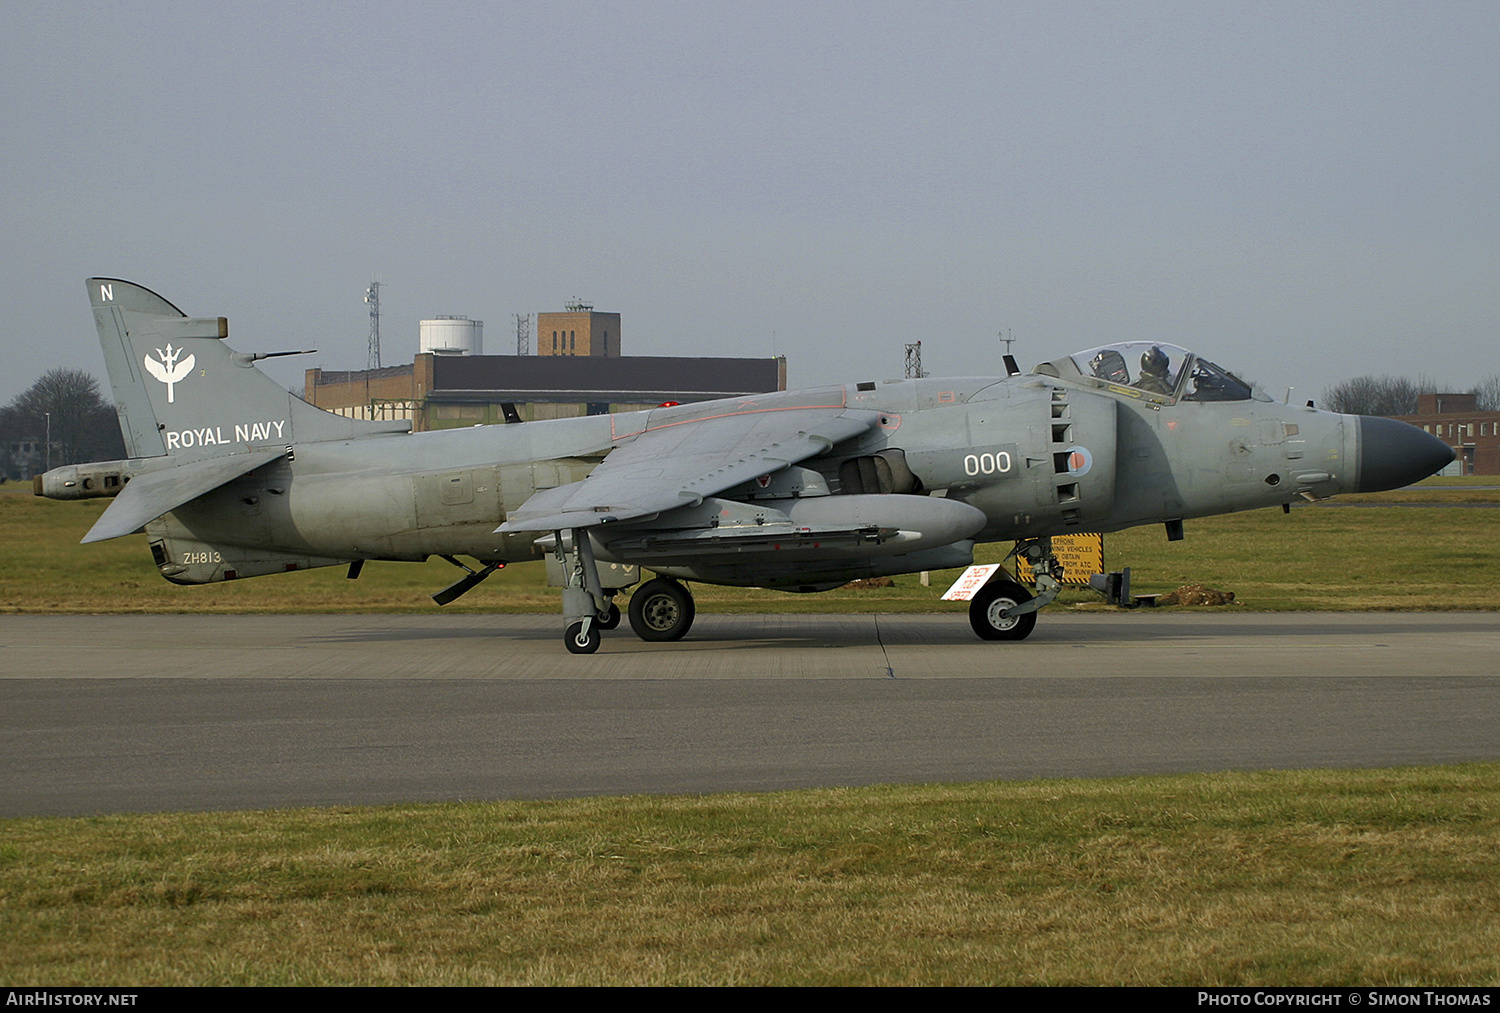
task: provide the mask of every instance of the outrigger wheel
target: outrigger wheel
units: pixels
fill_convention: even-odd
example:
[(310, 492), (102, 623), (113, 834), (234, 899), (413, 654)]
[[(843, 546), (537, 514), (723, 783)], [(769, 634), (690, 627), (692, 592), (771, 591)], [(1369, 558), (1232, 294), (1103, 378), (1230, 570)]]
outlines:
[(612, 630), (618, 627), (621, 617), (620, 607), (611, 601), (607, 610), (598, 615), (593, 624), (603, 630)]
[(602, 632), (617, 627), (620, 617), (619, 607), (611, 600), (617, 590), (601, 588), (589, 534), (585, 529), (574, 529), (569, 540), (562, 529), (555, 531), (553, 549), (565, 576), (562, 599), (565, 622), (564, 645), (569, 652), (575, 654), (591, 654), (597, 652), (602, 640)]
[(597, 652), (601, 643), (601, 634), (599, 624), (594, 621), (586, 624), (581, 620), (568, 625), (564, 638), (565, 646), (570, 653), (579, 654), (591, 654)]
[(670, 578), (657, 577), (645, 583), (632, 594), (629, 603), (629, 618), (632, 629), (642, 640), (656, 642), (680, 640), (689, 631), (695, 616), (695, 605), (692, 595), (684, 585)]

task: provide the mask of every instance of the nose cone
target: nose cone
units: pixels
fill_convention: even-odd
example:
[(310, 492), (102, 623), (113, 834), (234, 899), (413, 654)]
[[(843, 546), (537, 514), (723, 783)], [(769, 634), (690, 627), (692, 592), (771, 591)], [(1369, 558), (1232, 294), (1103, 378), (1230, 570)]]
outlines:
[(1356, 492), (1371, 492), (1399, 488), (1416, 482), (1440, 470), (1452, 461), (1455, 455), (1452, 449), (1442, 441), (1410, 424), (1382, 417), (1359, 416), (1359, 478)]

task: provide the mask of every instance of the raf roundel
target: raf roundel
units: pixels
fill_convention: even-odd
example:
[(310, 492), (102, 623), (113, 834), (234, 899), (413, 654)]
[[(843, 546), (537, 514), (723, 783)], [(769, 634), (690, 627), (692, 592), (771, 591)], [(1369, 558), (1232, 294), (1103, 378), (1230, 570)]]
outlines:
[(1086, 475), (1091, 469), (1093, 462), (1092, 455), (1088, 449), (1079, 446), (1069, 448), (1067, 460), (1067, 470), (1069, 474), (1077, 476)]

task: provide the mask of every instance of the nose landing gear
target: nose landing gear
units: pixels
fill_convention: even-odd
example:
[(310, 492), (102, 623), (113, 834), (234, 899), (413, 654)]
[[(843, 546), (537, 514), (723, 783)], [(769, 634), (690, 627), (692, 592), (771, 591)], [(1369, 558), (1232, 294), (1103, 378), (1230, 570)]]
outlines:
[(1033, 601), (1033, 596), (1018, 583), (1002, 579), (987, 584), (970, 600), (969, 615), (971, 626), (977, 636), (986, 640), (1020, 640), (1029, 636), (1036, 624), (1036, 611), (1017, 613), (1018, 607)]
[(1020, 640), (1028, 637), (1035, 627), (1037, 611), (1055, 599), (1062, 589), (1063, 568), (1052, 551), (1050, 537), (1020, 540), (1007, 558), (1013, 557), (1030, 564), (1038, 594), (1033, 595), (1018, 583), (1005, 576), (987, 583), (970, 601), (969, 619), (975, 634), (984, 640)]

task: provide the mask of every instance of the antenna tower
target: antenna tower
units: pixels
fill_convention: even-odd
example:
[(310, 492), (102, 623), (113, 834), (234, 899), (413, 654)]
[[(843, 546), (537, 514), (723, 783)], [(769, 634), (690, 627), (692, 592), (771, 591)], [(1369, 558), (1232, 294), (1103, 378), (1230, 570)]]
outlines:
[(531, 314), (516, 314), (516, 355), (523, 356), (530, 354), (530, 336)]
[(381, 367), (380, 338), (380, 314), (379, 291), (381, 284), (378, 280), (372, 280), (366, 291), (365, 302), (369, 305), (370, 325), (367, 368), (373, 369)]
[(922, 369), (921, 356), (921, 341), (905, 344), (905, 378), (920, 378), (926, 375)]
[(1009, 355), (1013, 351), (1011, 347), (1014, 341), (1013, 332), (1012, 330), (998, 332), (999, 339), (1005, 343), (1006, 347), (1006, 354)]

